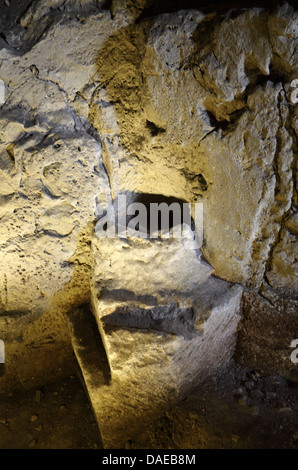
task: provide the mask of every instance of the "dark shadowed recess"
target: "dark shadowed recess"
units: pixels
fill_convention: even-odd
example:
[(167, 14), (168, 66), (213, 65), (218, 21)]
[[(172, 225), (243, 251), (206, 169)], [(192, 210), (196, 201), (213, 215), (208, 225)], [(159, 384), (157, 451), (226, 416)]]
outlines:
[[(139, 18), (139, 21), (143, 19), (165, 13), (169, 13), (185, 9), (198, 9), (204, 12), (208, 12), (212, 11), (223, 12), (233, 9), (259, 7), (271, 10), (275, 9), (279, 5), (286, 3), (281, 0), (241, 0), (243, 1), (232, 0), (228, 1), (212, 0), (148, 0), (147, 5)], [(286, 2), (295, 6), (296, 2), (290, 0)]]
[[(171, 229), (177, 224), (172, 210), (176, 205), (176, 210), (180, 211), (180, 215), (178, 223), (179, 224), (183, 223), (183, 204), (187, 203), (187, 201), (174, 197), (168, 197), (161, 194), (138, 193), (127, 191), (125, 195), (127, 199), (127, 211), (129, 205), (135, 203), (141, 203), (146, 209), (147, 219), (145, 220), (146, 226), (142, 227), (137, 226), (136, 230), (147, 233), (148, 237), (151, 233), (151, 204), (165, 204), (170, 209), (168, 214), (166, 210), (166, 215), (168, 215), (168, 226), (163, 224), (161, 212), (158, 213), (158, 225), (157, 227), (159, 231), (164, 230)], [(133, 214), (127, 216), (126, 223), (128, 224), (140, 211), (135, 210)], [(195, 230), (195, 224), (188, 209), (188, 217), (190, 221), (190, 226), (192, 230)], [(116, 212), (116, 217), (118, 214), (118, 200), (113, 201)]]
[(100, 385), (110, 383), (111, 379), (110, 371), (106, 354), (98, 328), (96, 320), (88, 304), (84, 304), (77, 308), (72, 310), (68, 314), (69, 324), (72, 342), (76, 356), (79, 355), (81, 363), (86, 371), (93, 377), (93, 381)]
[(136, 331), (148, 334), (153, 331), (161, 333), (171, 334), (181, 336), (186, 340), (190, 340), (197, 336), (202, 336), (201, 332), (195, 328), (195, 316), (193, 308), (180, 308), (175, 302), (168, 305), (149, 308), (136, 308), (132, 309), (128, 306), (119, 307), (112, 313), (103, 317), (102, 320), (104, 325), (104, 329), (107, 334), (119, 329), (127, 329), (131, 331)]
[[(205, 12), (214, 11), (223, 12), (233, 8), (237, 9), (242, 8), (261, 7), (269, 9), (273, 9), (277, 6), (284, 3), (282, 0), (232, 0), (228, 1), (212, 0), (147, 0), (146, 5), (139, 19), (141, 19), (165, 13), (169, 13), (184, 9), (199, 9)], [(34, 7), (34, 0), (11, 0), (7, 2), (0, 0), (0, 38), (5, 30), (5, 29), (19, 23), (20, 19), (24, 14), (33, 4)], [(112, 0), (107, 0), (101, 7), (101, 9), (112, 9)], [(293, 0), (286, 2), (295, 6), (296, 2)], [(59, 9), (64, 10), (62, 5)]]

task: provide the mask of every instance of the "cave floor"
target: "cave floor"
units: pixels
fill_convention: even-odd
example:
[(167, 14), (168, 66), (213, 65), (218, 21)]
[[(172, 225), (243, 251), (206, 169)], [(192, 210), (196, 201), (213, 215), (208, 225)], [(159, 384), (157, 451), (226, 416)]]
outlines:
[[(256, 371), (249, 370), (232, 362), (208, 379), (194, 393), (155, 422), (133, 441), (127, 442), (126, 448), (145, 449), (285, 449), (298, 449), (298, 385), (288, 381), (277, 375), (263, 375)], [(101, 443), (96, 423), (81, 381), (74, 375), (66, 379), (18, 394), (0, 397), (0, 449), (101, 449)]]

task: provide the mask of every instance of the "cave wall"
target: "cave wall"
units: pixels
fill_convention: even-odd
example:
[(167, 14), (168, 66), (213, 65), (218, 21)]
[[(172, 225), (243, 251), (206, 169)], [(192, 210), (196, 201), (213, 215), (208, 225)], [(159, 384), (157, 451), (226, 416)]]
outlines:
[[(126, 1), (57, 1), (5, 2), (1, 8), (0, 75), (5, 91), (5, 101), (0, 108), (0, 270), (0, 336), (6, 347), (6, 372), (0, 379), (3, 391), (30, 386), (70, 372), (75, 339), (69, 334), (68, 313), (90, 302), (100, 331), (115, 385), (108, 398), (113, 403), (139, 387), (136, 402), (148, 407), (151, 399), (145, 398), (149, 384), (164, 405), (172, 394), (178, 397), (235, 353), (238, 361), (264, 371), (272, 370), (297, 381), (297, 366), (290, 361), (291, 341), (298, 337), (297, 301), (297, 194), (295, 185), (297, 146), (297, 106), (293, 103), (291, 81), (297, 78), (297, 13), (289, 3), (277, 8), (239, 8), (189, 4), (170, 9), (166, 2)], [(95, 232), (99, 212), (121, 194), (151, 195), (204, 204), (203, 243), (199, 250), (186, 250), (176, 240), (163, 243), (144, 240), (100, 239)], [(93, 400), (102, 401), (107, 389), (96, 395), (92, 381)]]

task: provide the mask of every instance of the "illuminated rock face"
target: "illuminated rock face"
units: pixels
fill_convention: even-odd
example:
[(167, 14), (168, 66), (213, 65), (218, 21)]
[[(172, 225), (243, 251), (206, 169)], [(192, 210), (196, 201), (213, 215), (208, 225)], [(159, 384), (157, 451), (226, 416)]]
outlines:
[[(153, 243), (149, 240), (106, 240), (94, 241), (93, 307), (107, 356), (111, 376), (110, 381), (99, 386), (85, 370), (89, 393), (102, 435), (104, 445), (108, 448), (121, 447), (164, 409), (186, 396), (202, 380), (230, 359), (235, 346), (237, 324), (240, 318), (240, 304), (242, 288), (213, 277), (210, 267), (197, 258), (194, 250), (184, 249), (180, 240), (164, 240)], [(80, 350), (76, 354), (80, 359)]]
[[(149, 25), (128, 27), (109, 38), (98, 59), (98, 78), (100, 85), (94, 93), (91, 116), (103, 142), (103, 157), (110, 176), (112, 194), (127, 190), (153, 192), (204, 203), (205, 216), (204, 234), (205, 238), (204, 253), (219, 277), (259, 289), (267, 272), (275, 271), (275, 245), (280, 236), (281, 221), (290, 215), (293, 195), (293, 143), (296, 109), (290, 102), (290, 82), (295, 76), (294, 34), (297, 28), (297, 18), (290, 8), (283, 8), (277, 16), (268, 19), (268, 13), (252, 10), (220, 23), (218, 18), (191, 11), (158, 17)], [(293, 293), (293, 280), (281, 274), (279, 280), (273, 274), (266, 279), (278, 290)], [(289, 50), (281, 60), (278, 55), (282, 33)], [(267, 262), (273, 255), (273, 263), (270, 268)], [(285, 239), (284, 249), (291, 250)]]
[[(128, 425), (135, 432), (142, 417), (180, 398), (233, 354), (240, 311), (241, 292), (244, 287), (275, 302), (294, 301), (296, 295), (297, 197), (294, 180), (297, 127), (297, 107), (292, 101), (291, 81), (297, 78), (297, 15), (289, 4), (272, 13), (255, 8), (223, 15), (187, 10), (136, 21), (147, 2), (113, 1), (111, 13), (101, 1), (67, 2), (67, 7), (57, 2), (38, 1), (21, 16), (19, 26), (10, 29), (0, 49), (0, 77), (3, 82), (5, 103), (0, 108), (0, 257), (0, 338), (6, 341), (7, 375), (3, 386), (30, 385), (46, 376), (55, 376), (59, 367), (72, 353), (65, 313), (90, 301), (106, 353), (109, 378), (95, 373), (81, 357), (77, 329), (72, 340), (106, 445), (121, 445)], [(96, 211), (123, 194), (153, 194), (204, 205), (203, 243), (201, 250), (185, 249), (181, 240), (101, 239), (95, 234)]]

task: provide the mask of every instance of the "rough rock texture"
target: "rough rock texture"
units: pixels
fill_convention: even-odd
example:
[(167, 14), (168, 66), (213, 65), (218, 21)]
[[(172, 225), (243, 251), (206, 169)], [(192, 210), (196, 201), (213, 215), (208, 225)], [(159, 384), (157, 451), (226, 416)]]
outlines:
[[(205, 209), (205, 255), (214, 268), (217, 275), (231, 281), (259, 288), (267, 271), (274, 266), (266, 266), (280, 235), (280, 223), (290, 211), (293, 193), (293, 133), (292, 124), (297, 108), (289, 106), (289, 83), (295, 75), (296, 52), (293, 47), (297, 26), (297, 18), (290, 7), (286, 6), (274, 17), (268, 17), (268, 13), (257, 9), (243, 12), (234, 18), (229, 14), (223, 22), (215, 15), (204, 15), (197, 11), (185, 11), (172, 15), (164, 15), (146, 23), (143, 27), (132, 25), (111, 36), (100, 53), (98, 63), (98, 77), (100, 84), (93, 96), (91, 118), (103, 141), (103, 157), (110, 176), (112, 195), (125, 190), (161, 193), (191, 201), (203, 201)], [(277, 26), (284, 29), (284, 39), (289, 45), (281, 66), (278, 51), (281, 39), (275, 38)], [(279, 289), (286, 281), (282, 278), (279, 283)], [(151, 165), (154, 170), (150, 176)]]
[[(98, 34), (94, 35), (94, 45), (89, 40), (89, 54), (85, 51), (86, 32), (89, 26), (81, 29), (82, 24), (77, 20), (72, 25), (65, 16), (63, 24), (52, 26), (41, 39), (42, 28), (39, 32), (38, 41), (27, 53), (22, 54), (5, 48), (1, 49), (1, 77), (8, 89), (6, 101), (1, 110), (1, 229), (1, 328), (1, 338), (7, 342), (7, 379), (12, 372), (11, 382), (25, 385), (32, 376), (38, 380), (45, 374), (45, 363), (56, 375), (61, 364), (72, 355), (67, 323), (63, 314), (76, 305), (87, 301), (90, 297), (90, 265), (89, 254), (95, 207), (95, 198), (99, 188), (106, 192), (106, 177), (101, 168), (101, 143), (89, 133), (90, 125), (81, 121), (74, 108), (74, 99), (78, 90), (83, 86), (95, 70), (92, 64), (92, 54), (99, 48), (103, 39)], [(21, 24), (30, 23), (36, 34), (37, 15), (46, 16), (45, 2), (40, 2), (39, 8), (32, 7), (22, 19)], [(81, 37), (73, 30), (78, 42), (72, 53), (67, 47), (72, 26), (80, 31)], [(94, 30), (99, 20), (91, 16)], [(32, 374), (30, 363), (39, 363)], [(18, 360), (21, 347), (23, 360)], [(30, 18), (33, 11), (36, 16), (34, 20)], [(45, 355), (44, 363), (39, 357)], [(105, 16), (102, 22), (109, 21)]]
[(239, 332), (236, 354), (235, 356), (238, 362), (245, 364), (253, 369), (257, 369), (265, 373), (275, 372), (293, 382), (298, 382), (298, 366), (293, 364), (290, 358), (294, 349), (291, 345), (294, 337), (297, 338), (298, 328), (297, 307), (297, 303), (292, 301), (278, 298), (267, 300), (251, 292), (244, 292), (243, 297), (243, 318)]
[(123, 446), (126, 438), (133, 438), (146, 421), (170, 405), (185, 397), (196, 384), (230, 359), (235, 347), (235, 334), (239, 318), (242, 288), (210, 276), (213, 270), (196, 257), (196, 251), (184, 247), (180, 240), (161, 240), (155, 243), (150, 240), (109, 240), (97, 239), (93, 244), (94, 273), (93, 308), (106, 351), (111, 377), (110, 384), (99, 387), (88, 374), (89, 392), (102, 435), (104, 446), (108, 448)]
[[(71, 314), (72, 339), (74, 348), (101, 433), (103, 444), (106, 448), (123, 448), (127, 440), (131, 439), (164, 410), (184, 398), (201, 381), (230, 359), (235, 346), (235, 332), (239, 319), (239, 302), (242, 290), (237, 286), (230, 286), (227, 282), (211, 279), (201, 285), (192, 303), (197, 306), (197, 311), (167, 300), (167, 304), (163, 306), (161, 301), (156, 307), (153, 296), (144, 294), (127, 299), (128, 291), (123, 290), (102, 292), (102, 300), (95, 302), (95, 309), (107, 357), (105, 361), (98, 356), (100, 348), (89, 313), (83, 310), (77, 310)], [(189, 297), (186, 302), (190, 305)]]
[[(290, 340), (298, 337), (296, 316), (297, 282), (297, 192), (295, 187), (297, 146), (297, 107), (291, 100), (291, 81), (297, 77), (298, 16), (288, 3), (274, 10), (255, 8), (223, 12), (189, 9), (148, 17), (152, 1), (24, 1), (19, 10), (6, 1), (0, 23), (0, 74), (5, 87), (5, 101), (0, 110), (0, 336), (6, 344), (6, 375), (0, 379), (3, 389), (28, 386), (61, 373), (69, 360), (74, 346), (106, 445), (121, 446), (123, 430), (144, 415), (180, 397), (233, 354), (240, 311), (241, 292), (244, 287), (244, 318), (240, 325), (238, 357), (258, 367), (268, 367), (295, 379), (297, 368), (286, 355)], [(122, 194), (146, 194), (204, 205), (203, 243), (201, 250), (187, 249), (181, 240), (101, 239), (94, 230), (100, 210)], [(95, 379), (81, 358), (74, 329), (69, 336), (66, 313), (90, 301), (106, 352), (110, 380)], [(268, 323), (276, 327), (268, 334)], [(266, 337), (265, 355), (261, 341)], [(253, 338), (256, 328), (262, 335)]]

